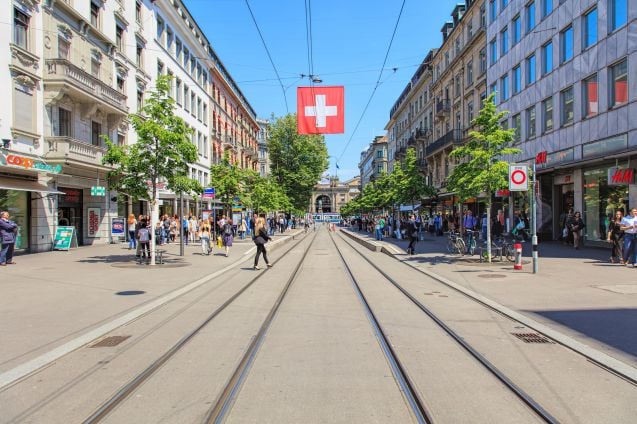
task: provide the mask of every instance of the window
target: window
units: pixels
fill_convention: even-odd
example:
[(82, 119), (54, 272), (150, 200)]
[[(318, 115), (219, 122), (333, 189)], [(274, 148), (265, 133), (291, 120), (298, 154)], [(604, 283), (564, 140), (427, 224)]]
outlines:
[(202, 119), (202, 102), (200, 98), (197, 98), (197, 109), (196, 113), (197, 117), (201, 122)]
[(170, 53), (172, 50), (172, 48), (174, 39), (174, 35), (172, 31), (169, 27), (167, 27), (166, 32), (166, 48)]
[(496, 104), (498, 103), (497, 98), (497, 87), (496, 83), (492, 83), (490, 87), (490, 94), (495, 94), (493, 100), (494, 104)]
[(474, 118), (474, 105), (473, 101), (469, 101), (468, 103), (467, 110), (467, 116), (469, 125), (471, 125), (472, 122)]
[(582, 86), (583, 116), (586, 118), (596, 115), (598, 112), (598, 90), (597, 73), (582, 81)]
[(203, 113), (202, 120), (205, 125), (207, 125), (208, 121), (207, 117), (208, 115), (208, 108), (206, 103), (203, 103)]
[(553, 130), (553, 101), (552, 97), (550, 97), (542, 102), (542, 114), (543, 124), (542, 129), (543, 133)]
[(380, 149), (376, 151), (376, 158), (382, 159), (383, 157), (383, 151), (384, 150)]
[(143, 107), (143, 91), (139, 90), (137, 90), (137, 96), (136, 94), (137, 102), (137, 110), (141, 110)]
[(184, 109), (189, 112), (190, 111), (190, 107), (189, 98), (190, 100), (189, 93), (189, 89), (185, 84), (184, 86)]
[(528, 3), (525, 9), (526, 9), (526, 30), (528, 34), (532, 31), (536, 24), (535, 13), (536, 13), (535, 6), (535, 2), (533, 1), (529, 3)]
[(508, 100), (509, 96), (509, 77), (506, 73), (500, 80), (501, 101), (505, 101)]
[(190, 98), (191, 114), (194, 116), (196, 116), (196, 95), (193, 90), (190, 94)]
[(583, 35), (582, 33), (583, 48), (589, 47), (593, 45), (597, 42), (598, 35), (597, 26), (597, 8), (593, 8), (583, 16)]
[(553, 68), (553, 46), (551, 40), (549, 42), (542, 46), (542, 75), (545, 75), (551, 72)]
[(495, 0), (490, 0), (489, 5), (489, 11), (490, 21), (491, 23), (495, 21), (497, 16), (497, 4)]
[(573, 28), (574, 27), (570, 26), (563, 30), (560, 34), (560, 45), (561, 43), (560, 50), (560, 58), (561, 64), (573, 58)]
[(100, 146), (101, 145), (101, 141), (100, 137), (101, 133), (101, 124), (97, 122), (93, 121), (92, 120), (91, 131), (91, 139), (92, 145), (96, 146)]
[(157, 20), (157, 28), (156, 39), (163, 45), (162, 40), (163, 42), (164, 24), (162, 19), (158, 17)]
[(467, 23), (467, 40), (468, 42), (472, 39), (473, 35), (473, 19), (470, 19)]
[(100, 69), (101, 65), (99, 61), (95, 59), (92, 59), (91, 62), (91, 75), (95, 76), (94, 77), (99, 79), (100, 75)]
[(458, 97), (462, 94), (461, 89), (461, 77), (460, 75), (456, 75), (455, 80), (455, 86), (454, 91), (455, 97)]
[(144, 63), (143, 60), (143, 46), (139, 44), (137, 44), (136, 51), (136, 61), (137, 67), (142, 68)]
[[(208, 156), (208, 140), (207, 136), (204, 135), (203, 140), (203, 154), (206, 159)], [(207, 174), (205, 174), (204, 180), (207, 185)]]
[(530, 84), (534, 83), (536, 80), (536, 59), (535, 54), (533, 54), (526, 59), (526, 81), (527, 85)]
[(574, 118), (574, 103), (573, 88), (572, 86), (560, 92), (561, 108), (561, 125), (564, 126), (572, 123)]
[(609, 32), (614, 31), (627, 23), (627, 0), (609, 0)]
[(455, 41), (455, 54), (457, 57), (460, 53), (461, 47), (461, 41), (460, 37), (457, 37)]
[(91, 2), (90, 11), (90, 17), (91, 25), (96, 28), (99, 28), (99, 15), (100, 9), (99, 5), (95, 4), (96, 3)]
[(518, 15), (513, 19), (512, 23), (512, 27), (513, 37), (512, 44), (514, 45), (520, 42), (521, 36), (521, 20), (520, 15)]
[(480, 70), (481, 74), (486, 72), (487, 68), (487, 59), (486, 48), (484, 48), (480, 50), (479, 58)]
[(175, 36), (175, 57), (178, 62), (180, 61), (181, 57), (182, 49), (182, 45), (181, 41), (177, 38)]
[(505, 55), (508, 51), (508, 28), (504, 27), (506, 28), (500, 33), (501, 41), (501, 55)]
[(497, 45), (495, 37), (490, 43), (490, 65), (494, 65), (497, 60)]
[(116, 78), (116, 80), (117, 90), (121, 93), (125, 93), (125, 85), (124, 80), (122, 77), (118, 75)]
[(140, 24), (141, 24), (143, 20), (142, 13), (142, 5), (140, 1), (137, 1), (136, 3), (135, 10), (135, 14), (136, 22)]
[(177, 78), (176, 81), (176, 102), (181, 105), (182, 103), (182, 83), (181, 79)]
[(183, 59), (183, 65), (186, 70), (187, 70), (188, 65), (189, 61), (189, 52), (187, 48), (184, 48)]
[(552, 4), (552, 0), (542, 0), (542, 16), (543, 18), (547, 16), (552, 12), (553, 8)]
[(173, 84), (174, 76), (173, 72), (169, 69), (168, 68), (167, 75), (169, 78), (169, 85), (168, 96), (173, 99), (175, 98), (174, 91), (174, 86)]
[(612, 107), (619, 106), (627, 103), (628, 97), (627, 59), (625, 59), (610, 67), (609, 75), (610, 85), (609, 106)]
[(449, 65), (450, 61), (449, 52), (445, 52), (444, 57), (445, 63), (445, 67), (446, 69)]
[(535, 106), (532, 106), (526, 110), (526, 130), (527, 138), (530, 138), (535, 137), (536, 133), (536, 117)]
[(72, 117), (71, 111), (62, 108), (58, 108), (58, 136), (72, 137), (71, 131)]
[(513, 94), (518, 94), (521, 90), (521, 70), (519, 65), (514, 68), (513, 69)]
[(510, 0), (502, 0), (502, 4), (501, 8), (503, 9), (508, 5), (509, 1)]
[(122, 52), (124, 51), (123, 33), (124, 31), (122, 27), (118, 25), (116, 25), (116, 45), (119, 51)]
[(486, 8), (484, 4), (481, 4), (480, 9), (480, 25), (482, 28), (486, 28)]
[(29, 17), (25, 14), (18, 10), (19, 9), (14, 8), (14, 36), (13, 43), (21, 47), (28, 50), (28, 39)]
[(164, 64), (160, 61), (158, 61), (157, 66), (157, 76), (159, 76), (163, 75), (164, 71)]
[(473, 65), (472, 61), (469, 61), (466, 68), (467, 76), (467, 86), (470, 86), (473, 82)]
[(58, 58), (61, 59), (69, 60), (70, 58), (70, 44), (66, 39), (62, 37), (58, 37)]
[(514, 138), (515, 142), (519, 142), (521, 138), (521, 117), (519, 113), (512, 117), (512, 128), (516, 130), (515, 131)]

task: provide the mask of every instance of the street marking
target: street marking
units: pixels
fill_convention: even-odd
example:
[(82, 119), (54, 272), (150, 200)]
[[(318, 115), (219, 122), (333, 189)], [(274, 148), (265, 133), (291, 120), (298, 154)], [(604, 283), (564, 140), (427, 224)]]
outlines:
[[(248, 256), (238, 261), (229, 265), (222, 269), (201, 278), (185, 286), (168, 293), (114, 320), (84, 334), (60, 346), (10, 370), (0, 374), (0, 391), (6, 387), (55, 361), (71, 352), (80, 348), (112, 331), (169, 302), (181, 296), (250, 259)], [(284, 241), (294, 239), (291, 237), (286, 237), (272, 242), (272, 246)]]

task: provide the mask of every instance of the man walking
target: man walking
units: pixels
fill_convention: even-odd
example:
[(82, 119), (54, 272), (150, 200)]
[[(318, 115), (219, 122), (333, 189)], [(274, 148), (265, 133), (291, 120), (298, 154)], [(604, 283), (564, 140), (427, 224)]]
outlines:
[(18, 226), (15, 222), (10, 220), (10, 215), (8, 211), (0, 212), (0, 237), (1, 241), (0, 262), (0, 266), (5, 266), (8, 264), (16, 264), (13, 261), (13, 253), (16, 240), (16, 236), (18, 232)]
[(631, 214), (622, 218), (620, 226), (624, 233), (624, 254), (623, 259), (626, 266), (630, 266), (631, 256), (632, 254), (632, 266), (637, 268), (637, 208), (631, 208)]
[(405, 237), (409, 237), (410, 242), (407, 249), (407, 253), (411, 255), (415, 254), (415, 246), (417, 242), (418, 238), (418, 234), (415, 217), (412, 213), (409, 218), (409, 219), (405, 224)]

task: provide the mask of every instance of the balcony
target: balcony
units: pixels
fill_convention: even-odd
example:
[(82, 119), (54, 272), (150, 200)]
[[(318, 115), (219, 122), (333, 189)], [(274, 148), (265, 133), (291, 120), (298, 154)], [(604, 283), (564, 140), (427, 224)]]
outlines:
[(445, 99), (437, 101), (436, 106), (436, 116), (444, 116), (449, 114), (451, 110), (451, 103), (449, 99)]
[(236, 142), (230, 135), (226, 135), (222, 137), (222, 147), (225, 149), (231, 149), (236, 150), (237, 146)]
[(412, 137), (411, 135), (407, 141), (407, 145), (411, 147), (416, 145), (416, 137), (412, 135)]
[(64, 91), (81, 101), (93, 103), (98, 102), (105, 106), (108, 113), (128, 114), (128, 108), (126, 104), (126, 96), (68, 61), (63, 59), (46, 59), (46, 71), (44, 76), (45, 88), (46, 91), (51, 91), (59, 88), (60, 92)]
[(431, 137), (432, 133), (431, 129), (417, 129), (416, 132), (415, 137), (417, 141), (428, 141)]
[(44, 156), (49, 163), (63, 163), (71, 165), (77, 165), (83, 167), (87, 167), (92, 169), (96, 167), (103, 168), (108, 168), (102, 162), (102, 158), (106, 152), (107, 148), (100, 146), (96, 146), (89, 143), (65, 136), (54, 136), (52, 137), (45, 137), (44, 149), (45, 151)]
[(426, 159), (422, 158), (418, 158), (416, 162), (416, 165), (422, 170), (426, 169), (428, 165)]
[(441, 149), (461, 144), (463, 135), (463, 129), (455, 129), (448, 132), (444, 135), (432, 143), (427, 146), (425, 150), (425, 155), (428, 156), (432, 154)]
[(258, 155), (257, 156), (257, 152), (254, 148), (254, 147), (247, 145), (249, 146), (245, 146), (243, 150), (245, 155), (248, 157), (256, 158)]

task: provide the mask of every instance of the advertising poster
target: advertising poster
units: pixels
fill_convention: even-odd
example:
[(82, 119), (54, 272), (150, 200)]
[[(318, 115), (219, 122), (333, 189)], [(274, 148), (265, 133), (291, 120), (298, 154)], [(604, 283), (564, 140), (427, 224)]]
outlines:
[(87, 236), (91, 238), (100, 238), (99, 231), (100, 224), (101, 218), (101, 208), (87, 208), (88, 216), (88, 232)]

